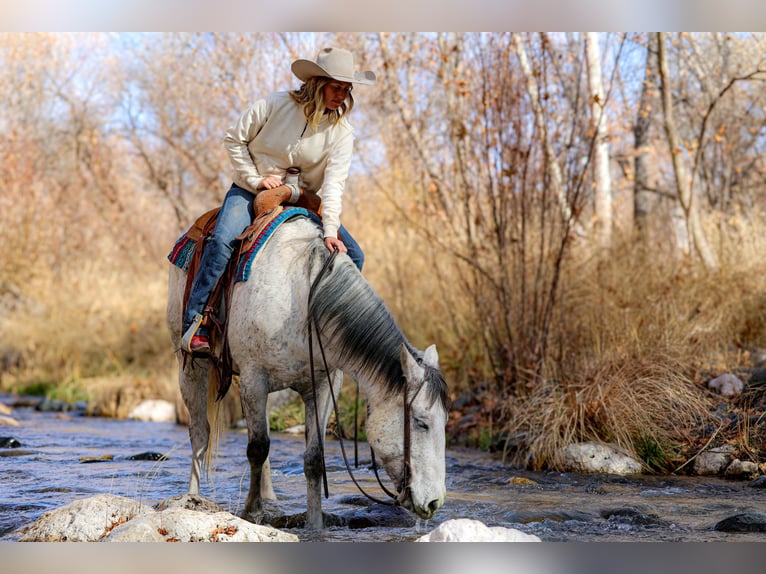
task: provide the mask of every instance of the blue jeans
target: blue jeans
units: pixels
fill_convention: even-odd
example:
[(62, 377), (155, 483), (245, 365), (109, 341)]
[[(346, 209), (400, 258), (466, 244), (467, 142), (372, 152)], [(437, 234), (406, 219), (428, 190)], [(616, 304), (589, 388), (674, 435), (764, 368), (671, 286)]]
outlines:
[[(206, 242), (197, 274), (192, 283), (187, 307), (184, 314), (183, 330), (184, 334), (195, 319), (196, 314), (201, 316), (213, 290), (225, 271), (227, 265), (238, 245), (236, 238), (252, 223), (254, 217), (253, 206), (255, 195), (233, 183), (224, 200), (213, 231)], [(364, 261), (364, 255), (360, 247), (348, 231), (341, 225), (340, 230), (341, 238), (348, 250), (348, 254), (361, 272)]]

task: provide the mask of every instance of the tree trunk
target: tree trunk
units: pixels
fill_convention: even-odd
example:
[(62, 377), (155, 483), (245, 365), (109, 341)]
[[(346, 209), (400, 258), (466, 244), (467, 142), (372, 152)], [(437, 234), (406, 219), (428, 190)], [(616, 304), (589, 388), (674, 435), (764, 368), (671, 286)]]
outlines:
[(598, 33), (590, 32), (585, 35), (585, 43), (589, 90), (589, 101), (591, 109), (591, 121), (595, 139), (593, 172), (596, 219), (596, 234), (600, 246), (607, 248), (611, 245), (613, 225), (611, 183), (609, 167), (610, 159), (606, 131), (606, 114), (605, 101), (600, 62), (600, 52), (598, 44)]
[(693, 246), (701, 258), (705, 266), (710, 270), (716, 270), (718, 266), (715, 256), (707, 241), (702, 228), (697, 204), (694, 200), (691, 182), (684, 159), (680, 138), (676, 129), (673, 113), (672, 98), (668, 65), (666, 51), (664, 46), (665, 34), (659, 31), (657, 35), (659, 72), (661, 82), (662, 104), (664, 117), (664, 127), (671, 153), (679, 201), (684, 214), (687, 229)]
[(540, 133), (541, 140), (552, 187), (559, 204), (563, 219), (568, 222), (574, 223), (571, 209), (566, 198), (561, 170), (547, 134), (546, 124), (539, 98), (539, 92), (536, 79), (530, 65), (523, 39), (519, 32), (512, 32), (512, 39), (522, 72), (526, 80), (528, 96), (534, 112), (537, 128)]
[(649, 133), (651, 125), (652, 115), (655, 109), (656, 91), (658, 86), (656, 48), (656, 36), (650, 34), (647, 40), (646, 64), (638, 111), (634, 127), (634, 141), (635, 151), (634, 170), (635, 174), (633, 203), (634, 209), (634, 225), (639, 241), (645, 243), (648, 238), (648, 221), (653, 207), (656, 202), (650, 189), (649, 160)]

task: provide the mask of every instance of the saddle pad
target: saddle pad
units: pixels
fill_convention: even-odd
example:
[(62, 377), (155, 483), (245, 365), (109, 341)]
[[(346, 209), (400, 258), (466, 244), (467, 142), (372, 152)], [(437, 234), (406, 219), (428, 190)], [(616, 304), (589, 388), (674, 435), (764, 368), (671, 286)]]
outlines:
[[(251, 246), (241, 254), (238, 263), (237, 272), (233, 282), (246, 281), (249, 277), (251, 268), (254, 260), (259, 251), (266, 243), (276, 229), (284, 222), (294, 217), (301, 216), (308, 217), (321, 226), (321, 219), (315, 214), (303, 208), (290, 207), (283, 210), (277, 214), (264, 226), (252, 242)], [(178, 239), (168, 256), (168, 261), (187, 272), (197, 245), (197, 240), (190, 238), (187, 231)]]

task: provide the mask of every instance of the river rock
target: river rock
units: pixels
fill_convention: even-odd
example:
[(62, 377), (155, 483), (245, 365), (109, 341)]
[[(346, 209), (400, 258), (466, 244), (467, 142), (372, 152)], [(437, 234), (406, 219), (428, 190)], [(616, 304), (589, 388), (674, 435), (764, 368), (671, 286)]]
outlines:
[(541, 538), (518, 530), (498, 526), (489, 527), (477, 520), (461, 518), (448, 520), (441, 524), (433, 531), (415, 540), (417, 542), (540, 542)]
[(729, 445), (722, 446), (713, 448), (699, 453), (695, 460), (693, 469), (695, 474), (702, 476), (718, 475), (725, 470), (731, 461), (733, 456), (733, 448)]
[(165, 454), (154, 452), (148, 451), (141, 453), (137, 454), (126, 457), (127, 460), (136, 461), (165, 461), (169, 459)]
[(12, 437), (0, 437), (0, 448), (17, 448), (21, 446), (21, 443), (16, 439)]
[(20, 426), (20, 424), (17, 420), (10, 416), (2, 415), (0, 415), (0, 426), (14, 426), (12, 427)]
[(57, 542), (66, 541), (79, 542), (97, 541), (106, 536), (113, 528), (138, 516), (155, 512), (152, 508), (125, 497), (107, 494), (100, 494), (95, 496), (75, 501), (67, 505), (44, 514), (32, 524), (21, 529), (19, 541)]
[(766, 488), (766, 476), (761, 475), (763, 476), (759, 476), (751, 481), (748, 486), (752, 488), (762, 489)]
[(184, 495), (169, 499), (158, 505), (159, 511), (128, 498), (106, 494), (99, 495), (75, 501), (63, 507), (46, 513), (33, 523), (19, 530), (19, 541), (40, 541), (44, 542), (77, 541), (129, 542), (172, 541), (188, 542), (199, 541), (248, 541), (252, 542), (281, 541), (298, 542), (297, 536), (277, 530), (273, 527), (254, 525), (222, 510), (218, 505), (200, 497)]
[(735, 375), (730, 373), (725, 373), (708, 382), (708, 388), (717, 392), (723, 396), (733, 397), (741, 394), (744, 388), (744, 382)]
[(0, 415), (11, 415), (13, 411), (11, 407), (3, 403), (0, 403)]
[(639, 461), (625, 453), (616, 445), (602, 443), (587, 442), (570, 444), (561, 451), (560, 456), (563, 472), (603, 473), (623, 475), (632, 474), (641, 474), (643, 467)]
[(128, 418), (141, 421), (150, 422), (171, 422), (175, 423), (177, 420), (176, 408), (174, 404), (168, 401), (162, 400), (147, 400), (142, 402), (137, 406), (128, 414)]
[(751, 461), (743, 461), (739, 459), (734, 459), (724, 472), (725, 477), (729, 478), (746, 479), (751, 479), (755, 477), (759, 474), (759, 468), (757, 464)]
[(102, 541), (107, 542), (299, 542), (298, 536), (286, 533), (269, 526), (255, 525), (227, 512), (220, 512), (212, 514), (183, 508), (171, 508), (171, 509), (140, 516), (113, 529)]
[(766, 532), (766, 513), (758, 512), (747, 512), (732, 516), (721, 521), (715, 525), (714, 530), (725, 532)]

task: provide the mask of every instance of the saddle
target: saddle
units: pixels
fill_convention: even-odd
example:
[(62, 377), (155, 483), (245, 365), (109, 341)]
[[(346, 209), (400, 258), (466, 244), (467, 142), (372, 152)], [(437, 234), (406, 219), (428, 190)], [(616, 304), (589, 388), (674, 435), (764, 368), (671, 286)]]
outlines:
[[(283, 204), (265, 206), (259, 204), (258, 208), (261, 212), (253, 221), (236, 239), (238, 244), (221, 278), (214, 289), (203, 312), (202, 326), (208, 327), (211, 351), (208, 357), (213, 368), (211, 372), (216, 376), (217, 401), (225, 396), (231, 384), (233, 375), (238, 374), (235, 370), (228, 343), (227, 326), (232, 289), (236, 280), (240, 258), (250, 250), (266, 227), (286, 210)], [(183, 300), (183, 309), (186, 309), (193, 281), (199, 269), (207, 238), (212, 234), (221, 208), (217, 207), (200, 215), (185, 234), (186, 241), (197, 244), (188, 265)], [(290, 204), (290, 207), (302, 207), (321, 219), (321, 206), (318, 196), (312, 194), (307, 200), (302, 197), (296, 204)]]

